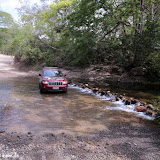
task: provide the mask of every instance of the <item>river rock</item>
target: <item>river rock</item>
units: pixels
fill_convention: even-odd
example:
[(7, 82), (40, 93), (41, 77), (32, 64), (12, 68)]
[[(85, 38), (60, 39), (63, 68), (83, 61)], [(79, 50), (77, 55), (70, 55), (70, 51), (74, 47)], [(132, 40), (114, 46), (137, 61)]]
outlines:
[(99, 89), (98, 92), (101, 93), (102, 91), (102, 89)]
[(105, 95), (106, 93), (107, 92), (103, 91), (101, 92), (101, 96)]
[(125, 101), (125, 105), (130, 105), (131, 104), (131, 100), (130, 99), (126, 99)]
[(116, 97), (116, 101), (120, 101), (121, 99), (118, 97)]
[(92, 90), (93, 89), (91, 85), (89, 85), (89, 83), (87, 88), (91, 89)]
[(93, 92), (95, 93), (98, 92), (99, 89), (97, 88), (93, 88)]
[(148, 109), (153, 110), (154, 109), (153, 105), (149, 104), (145, 107)]
[(86, 87), (83, 83), (81, 86), (84, 90)]
[(139, 101), (135, 99), (131, 98), (131, 104), (137, 104)]
[(140, 106), (145, 106), (146, 104), (146, 102), (140, 102)]
[(105, 91), (104, 91), (101, 89), (99, 89), (98, 92), (99, 94), (100, 92), (101, 96), (105, 95)]
[(137, 106), (135, 107), (138, 113), (139, 112), (146, 112), (147, 110), (147, 108), (145, 107)]
[(151, 110), (147, 110), (146, 113), (147, 115), (152, 116), (156, 115), (156, 113)]
[(124, 99), (123, 95), (119, 95), (119, 97), (122, 101), (123, 97)]
[(106, 91), (105, 95), (108, 97), (111, 97), (113, 95), (109, 92), (111, 91)]
[(84, 85), (87, 87), (89, 87), (89, 85), (87, 84)]

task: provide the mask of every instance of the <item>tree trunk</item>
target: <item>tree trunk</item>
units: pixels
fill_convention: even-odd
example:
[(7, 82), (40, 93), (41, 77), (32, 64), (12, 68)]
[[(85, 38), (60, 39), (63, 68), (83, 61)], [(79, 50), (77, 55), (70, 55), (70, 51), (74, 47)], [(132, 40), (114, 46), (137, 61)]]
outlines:
[(138, 30), (139, 28), (139, 33), (142, 33), (143, 29), (143, 10), (144, 0), (140, 0), (140, 7), (141, 17), (139, 19), (139, 25)]
[(151, 7), (151, 21), (155, 20), (154, 19), (154, 4), (152, 2)]

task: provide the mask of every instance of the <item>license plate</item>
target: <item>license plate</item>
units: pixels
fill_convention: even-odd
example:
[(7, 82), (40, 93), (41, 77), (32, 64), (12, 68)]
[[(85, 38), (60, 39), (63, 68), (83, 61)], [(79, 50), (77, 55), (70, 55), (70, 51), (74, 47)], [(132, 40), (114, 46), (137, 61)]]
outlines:
[(53, 87), (53, 89), (58, 90), (60, 88), (58, 87)]

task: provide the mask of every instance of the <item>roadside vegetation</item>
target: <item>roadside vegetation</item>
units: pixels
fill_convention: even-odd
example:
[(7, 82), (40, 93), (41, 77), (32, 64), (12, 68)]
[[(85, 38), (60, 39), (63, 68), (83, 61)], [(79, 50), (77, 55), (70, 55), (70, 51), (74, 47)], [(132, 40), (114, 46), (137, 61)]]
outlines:
[(94, 64), (100, 64), (105, 65), (112, 64), (123, 67), (128, 71), (134, 68), (138, 67), (145, 70), (145, 77), (150, 81), (159, 82), (160, 78), (160, 4), (160, 0), (98, 0), (56, 0), (49, 6), (43, 1), (43, 5), (36, 5), (32, 6), (26, 5), (22, 6), (19, 10), (19, 14), (20, 18), (18, 22), (14, 22), (13, 18), (7, 13), (0, 11), (0, 49), (2, 53), (14, 55), (18, 60), (22, 60), (30, 64), (38, 64), (37, 65), (44, 63), (49, 66), (61, 66), (66, 65), (70, 66), (85, 67)]

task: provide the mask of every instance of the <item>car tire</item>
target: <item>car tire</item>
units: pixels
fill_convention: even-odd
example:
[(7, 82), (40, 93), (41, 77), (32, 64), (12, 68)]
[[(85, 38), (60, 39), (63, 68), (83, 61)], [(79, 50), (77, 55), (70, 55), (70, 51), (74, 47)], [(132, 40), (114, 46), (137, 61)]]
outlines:
[(44, 91), (41, 86), (41, 84), (39, 84), (40, 93), (44, 93)]
[(42, 89), (40, 89), (40, 93), (44, 93), (44, 90)]

